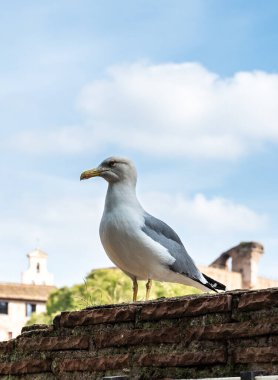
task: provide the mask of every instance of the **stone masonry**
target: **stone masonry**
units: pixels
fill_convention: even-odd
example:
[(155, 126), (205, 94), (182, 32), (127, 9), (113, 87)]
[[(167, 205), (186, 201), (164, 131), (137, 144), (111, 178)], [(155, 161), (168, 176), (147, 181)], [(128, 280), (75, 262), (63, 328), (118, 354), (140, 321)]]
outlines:
[[(237, 289), (259, 289), (273, 287), (278, 287), (278, 280), (270, 279), (264, 277), (258, 276), (259, 266), (259, 262), (264, 252), (264, 248), (262, 244), (252, 241), (250, 242), (243, 242), (231, 248), (223, 253), (207, 267), (199, 267), (202, 271), (212, 278), (215, 278), (226, 285), (228, 290)], [(228, 267), (229, 260), (231, 260), (231, 268)]]
[(241, 371), (255, 370), (264, 371), (266, 375), (278, 374), (278, 288), (255, 291), (235, 291), (214, 295), (208, 294), (167, 299), (145, 302), (94, 307), (80, 311), (64, 312), (56, 317), (51, 326), (37, 325), (24, 328), (21, 335), (13, 340), (0, 343), (0, 379), (48, 379), (101, 379), (105, 376), (125, 375), (130, 379), (177, 379), (234, 376), (239, 376)]

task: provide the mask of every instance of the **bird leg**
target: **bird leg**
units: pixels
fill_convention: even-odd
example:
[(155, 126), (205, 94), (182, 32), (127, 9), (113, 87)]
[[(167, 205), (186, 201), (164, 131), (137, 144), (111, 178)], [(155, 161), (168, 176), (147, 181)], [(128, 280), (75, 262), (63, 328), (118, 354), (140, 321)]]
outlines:
[(133, 280), (133, 302), (136, 302), (137, 301), (138, 285), (137, 280), (135, 277)]
[(149, 300), (150, 292), (152, 284), (152, 280), (150, 279), (149, 278), (146, 284), (146, 300)]

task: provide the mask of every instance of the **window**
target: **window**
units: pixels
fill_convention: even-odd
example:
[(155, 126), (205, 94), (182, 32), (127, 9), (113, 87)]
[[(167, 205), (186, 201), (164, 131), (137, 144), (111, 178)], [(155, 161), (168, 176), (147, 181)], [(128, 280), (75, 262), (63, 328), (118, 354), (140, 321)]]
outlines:
[(8, 314), (8, 302), (0, 300), (0, 314)]
[(36, 312), (36, 304), (28, 303), (26, 305), (26, 316), (29, 317), (33, 314), (32, 313)]
[(40, 265), (38, 262), (36, 268), (37, 273), (40, 273)]

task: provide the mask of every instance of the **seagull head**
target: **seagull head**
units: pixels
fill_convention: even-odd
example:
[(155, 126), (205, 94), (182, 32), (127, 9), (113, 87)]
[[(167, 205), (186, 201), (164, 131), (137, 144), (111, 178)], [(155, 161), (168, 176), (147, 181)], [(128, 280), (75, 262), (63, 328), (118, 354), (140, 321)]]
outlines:
[(88, 179), (92, 177), (96, 177), (98, 176), (104, 178), (110, 184), (124, 182), (130, 183), (136, 185), (137, 174), (136, 169), (132, 161), (126, 158), (113, 156), (108, 158), (101, 162), (99, 166), (93, 169), (87, 170), (82, 173), (80, 177), (80, 180)]

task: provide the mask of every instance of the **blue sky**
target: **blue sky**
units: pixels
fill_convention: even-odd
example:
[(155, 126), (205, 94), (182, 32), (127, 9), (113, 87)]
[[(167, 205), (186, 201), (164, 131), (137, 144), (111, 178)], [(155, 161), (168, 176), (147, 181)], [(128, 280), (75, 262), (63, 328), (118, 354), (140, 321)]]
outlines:
[(0, 281), (19, 281), (21, 272), (26, 268), (26, 254), (37, 245), (49, 254), (49, 270), (53, 272), (58, 285), (80, 282), (91, 268), (110, 265), (98, 239), (98, 226), (102, 211), (106, 185), (101, 179), (79, 183), (80, 172), (97, 165), (102, 159), (114, 154), (127, 156), (135, 160), (138, 170), (138, 197), (147, 210), (169, 223), (180, 235), (187, 249), (198, 264), (209, 264), (220, 253), (241, 241), (255, 240), (265, 244), (265, 254), (260, 263), (260, 274), (277, 279), (278, 223), (278, 207), (276, 199), (278, 190), (277, 172), (278, 114), (277, 26), (278, 6), (275, 1), (158, 0), (154, 1), (30, 1), (8, 2), (2, 6), (0, 17), (0, 146), (1, 150), (0, 237)]

